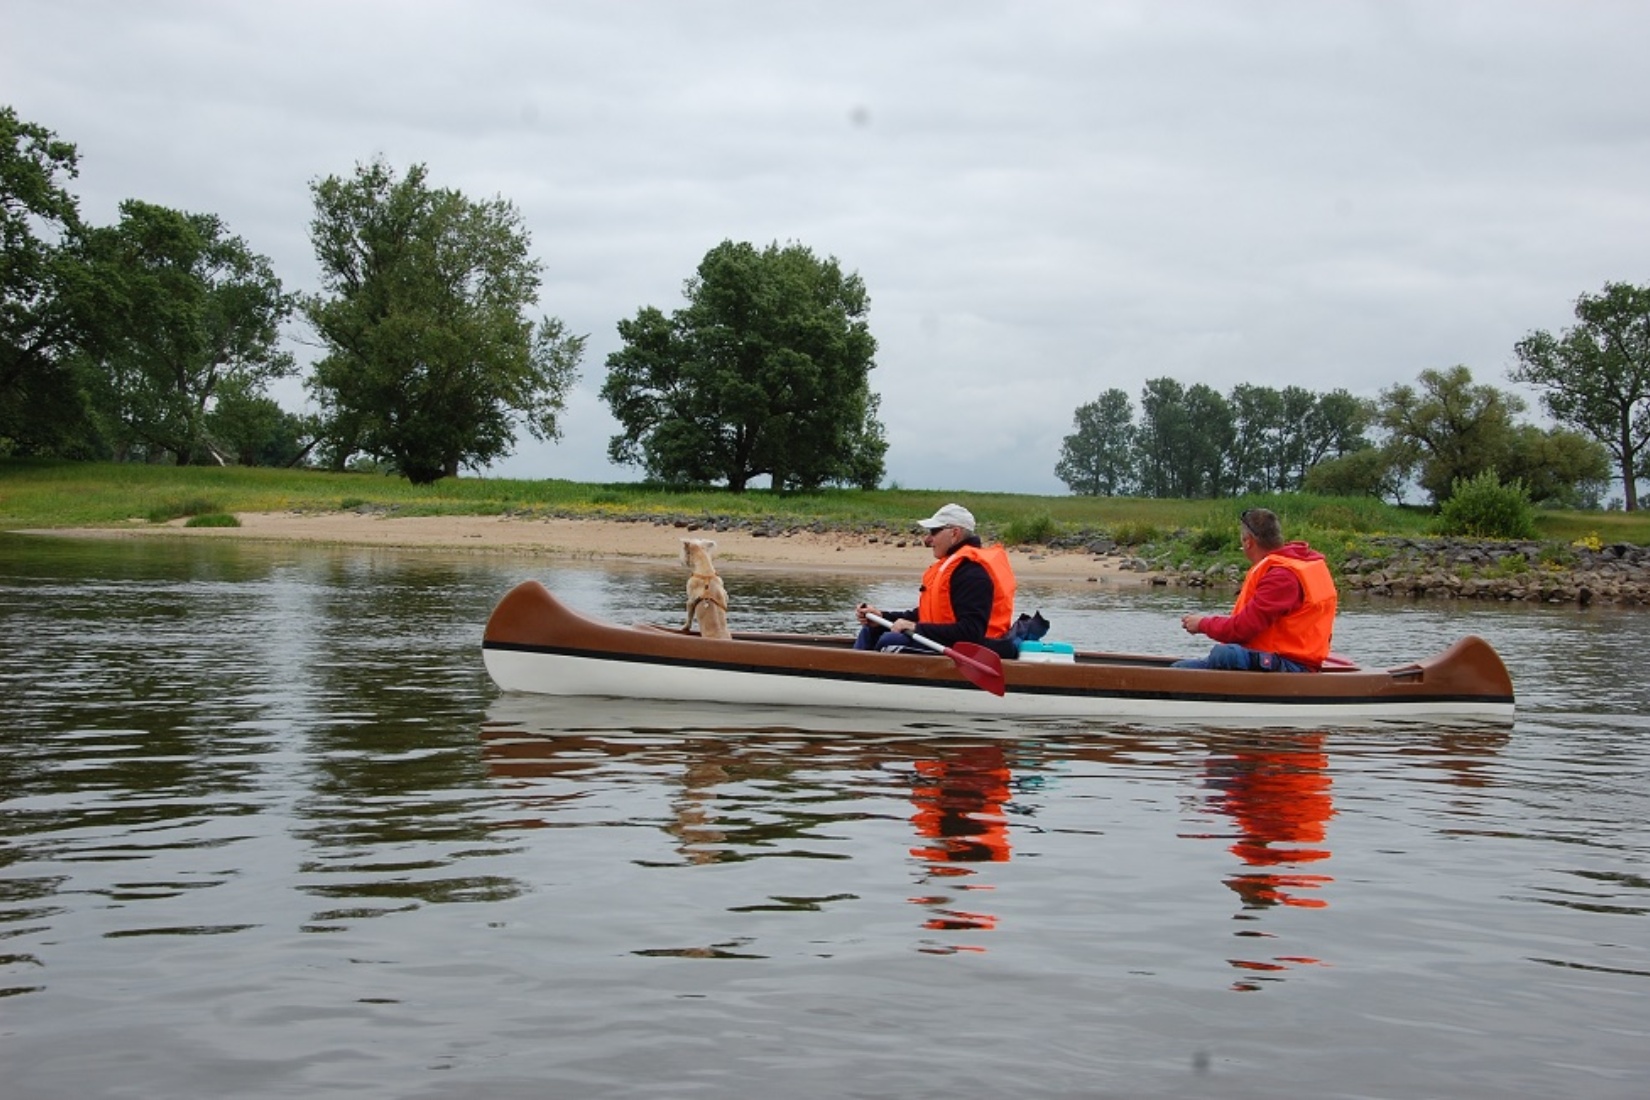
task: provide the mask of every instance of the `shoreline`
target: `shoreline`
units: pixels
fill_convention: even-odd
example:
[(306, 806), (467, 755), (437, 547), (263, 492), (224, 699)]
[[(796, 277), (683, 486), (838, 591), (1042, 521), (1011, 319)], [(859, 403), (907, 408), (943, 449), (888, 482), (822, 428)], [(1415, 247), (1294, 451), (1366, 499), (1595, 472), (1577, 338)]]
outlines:
[[(702, 529), (692, 524), (574, 518), (530, 518), (479, 515), (400, 517), (354, 512), (238, 512), (239, 527), (187, 527), (182, 519), (165, 524), (135, 523), (118, 527), (36, 529), (17, 533), (86, 538), (199, 538), (412, 550), (445, 550), (521, 556), (559, 556), (575, 560), (678, 564), (681, 538), (700, 537), (714, 540), (717, 569), (723, 573), (774, 571), (920, 575), (933, 558), (917, 536), (880, 536), (849, 532), (795, 531), (771, 534)], [(1147, 582), (1142, 574), (1124, 571), (1119, 558), (1099, 556), (1084, 550), (1050, 550), (1040, 547), (1010, 547), (1009, 556), (1017, 577), (1023, 580), (1139, 586)]]

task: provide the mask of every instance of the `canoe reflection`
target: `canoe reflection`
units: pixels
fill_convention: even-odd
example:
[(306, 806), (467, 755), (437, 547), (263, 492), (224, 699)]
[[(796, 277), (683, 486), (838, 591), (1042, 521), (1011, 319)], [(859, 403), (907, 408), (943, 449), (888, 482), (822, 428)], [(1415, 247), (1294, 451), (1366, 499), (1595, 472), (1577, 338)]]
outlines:
[[(1332, 748), (1384, 759), (1437, 756), (1441, 781), (1455, 787), (1491, 782), (1484, 767), (1506, 740), (1506, 734), (1394, 730), (1387, 740), (1349, 744), (1342, 731), (1223, 731), (1133, 728), (1052, 730), (1019, 723), (962, 726), (852, 711), (837, 715), (786, 709), (764, 715), (740, 709), (568, 698), (552, 700), (507, 697), (497, 701), (479, 735), (487, 771), (519, 812), (499, 825), (508, 828), (612, 824), (615, 804), (591, 793), (623, 791), (629, 823), (657, 826), (670, 840), (671, 857), (633, 861), (645, 866), (732, 864), (768, 858), (859, 861), (857, 868), (816, 895), (772, 896), (728, 912), (812, 911), (843, 900), (862, 900), (863, 883), (884, 873), (886, 855), (902, 850), (915, 888), (906, 900), (921, 908), (919, 950), (934, 953), (986, 950), (978, 936), (999, 931), (1001, 906), (990, 901), (999, 886), (1019, 880), (997, 869), (1022, 856), (1048, 855), (1079, 835), (1106, 836), (1091, 820), (1072, 827), (1029, 820), (1040, 812), (1059, 820), (1073, 804), (1049, 802), (1072, 783), (1074, 767), (1103, 783), (1121, 775), (1162, 777), (1169, 786), (1200, 790), (1198, 818), (1222, 822), (1220, 828), (1178, 833), (1182, 840), (1222, 843), (1237, 862), (1220, 880), (1240, 901), (1234, 918), (1245, 950), (1225, 960), (1244, 975), (1231, 988), (1250, 991), (1301, 965), (1323, 965), (1315, 954), (1286, 951), (1276, 938), (1311, 933), (1288, 922), (1331, 905)], [(911, 841), (891, 850), (886, 830), (903, 819)]]

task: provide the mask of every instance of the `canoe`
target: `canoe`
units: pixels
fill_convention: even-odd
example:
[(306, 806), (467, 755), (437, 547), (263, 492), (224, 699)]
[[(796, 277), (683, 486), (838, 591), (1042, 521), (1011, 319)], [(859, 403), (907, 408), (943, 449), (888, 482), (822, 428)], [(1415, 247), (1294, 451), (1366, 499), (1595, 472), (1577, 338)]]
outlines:
[(493, 681), (506, 692), (687, 701), (737, 705), (855, 708), (1032, 718), (1123, 719), (1290, 725), (1369, 720), (1479, 721), (1510, 722), (1514, 712), (1513, 685), (1504, 664), (1488, 642), (1470, 635), (1430, 659), (1385, 669), (1346, 668), (1312, 675), (1174, 669), (1172, 657), (1080, 651), (1063, 660), (1004, 660), (1005, 691), (1000, 697), (978, 689), (947, 656), (908, 652), (893, 654), (853, 650), (851, 637), (737, 632), (731, 640), (712, 639), (653, 624), (619, 625), (587, 617), (561, 604), (541, 583), (527, 580), (505, 595), (489, 618), (483, 637), (483, 660)]

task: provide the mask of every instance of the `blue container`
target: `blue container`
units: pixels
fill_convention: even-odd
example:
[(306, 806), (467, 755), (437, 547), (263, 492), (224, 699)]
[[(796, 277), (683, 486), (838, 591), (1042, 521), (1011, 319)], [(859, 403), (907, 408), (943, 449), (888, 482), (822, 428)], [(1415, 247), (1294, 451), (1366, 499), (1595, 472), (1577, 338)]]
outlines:
[(1018, 654), (1020, 660), (1048, 662), (1074, 662), (1075, 658), (1074, 646), (1068, 643), (1041, 641), (1024, 641), (1019, 644)]

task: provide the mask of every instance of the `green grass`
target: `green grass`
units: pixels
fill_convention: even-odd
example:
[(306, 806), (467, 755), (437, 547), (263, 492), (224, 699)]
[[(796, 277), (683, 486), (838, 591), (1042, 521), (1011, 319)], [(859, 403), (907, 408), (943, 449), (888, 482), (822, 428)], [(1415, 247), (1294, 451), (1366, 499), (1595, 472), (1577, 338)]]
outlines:
[[(1261, 506), (1278, 511), (1289, 538), (1304, 538), (1335, 559), (1358, 550), (1376, 535), (1425, 536), (1434, 530), (1431, 512), (1363, 498), (1316, 497), (1304, 494), (1254, 496), (1218, 501), (980, 493), (963, 490), (829, 490), (808, 494), (677, 490), (644, 484), (474, 478), (445, 479), (422, 488), (386, 475), (238, 467), (186, 467), (0, 459), (0, 529), (113, 525), (238, 512), (374, 510), (406, 516), (445, 515), (551, 514), (599, 517), (637, 515), (771, 519), (780, 523), (875, 527), (903, 531), (947, 501), (960, 501), (977, 514), (984, 535), (1017, 543), (1045, 543), (1065, 536), (1105, 536), (1129, 547), (1191, 558), (1239, 561), (1235, 519), (1243, 508)], [(1643, 512), (1541, 512), (1537, 517), (1538, 538), (1564, 544), (1593, 537), (1602, 542), (1650, 543), (1650, 516)]]

